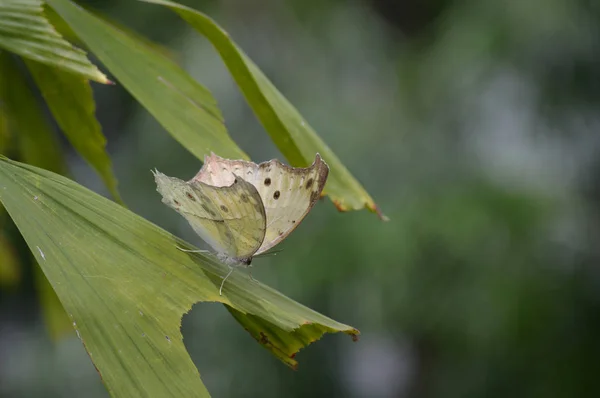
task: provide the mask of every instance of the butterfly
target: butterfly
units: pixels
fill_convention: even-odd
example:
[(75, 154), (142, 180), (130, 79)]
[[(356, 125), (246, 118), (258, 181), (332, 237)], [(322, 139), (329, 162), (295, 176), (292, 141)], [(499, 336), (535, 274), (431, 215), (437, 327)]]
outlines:
[(219, 292), (221, 295), (224, 282), (238, 266), (250, 266), (254, 256), (264, 253), (285, 239), (302, 221), (320, 197), (330, 169), (318, 153), (311, 167), (297, 168), (286, 165), (275, 159), (258, 164), (249, 161), (224, 159), (212, 153), (205, 157), (204, 165), (195, 177), (187, 182), (174, 177), (167, 176), (157, 171), (153, 171), (158, 191), (162, 196), (162, 202), (182, 215), (189, 223), (197, 234), (216, 251), (217, 257), (231, 268), (221, 284)]

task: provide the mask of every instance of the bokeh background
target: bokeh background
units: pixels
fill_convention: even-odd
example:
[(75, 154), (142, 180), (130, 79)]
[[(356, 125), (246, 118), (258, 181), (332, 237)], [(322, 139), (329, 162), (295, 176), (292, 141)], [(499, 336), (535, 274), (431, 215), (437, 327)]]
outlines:
[[(183, 2), (209, 14), (223, 26), (303, 115), (367, 189), (391, 220), (384, 224), (368, 211), (338, 213), (328, 199), (319, 203), (306, 220), (282, 245), (279, 255), (255, 260), (253, 276), (309, 307), (362, 330), (358, 343), (343, 335), (329, 335), (298, 353), (299, 369), (294, 373), (257, 344), (219, 304), (197, 304), (183, 319), (183, 339), (206, 384), (214, 397), (507, 397), (571, 397), (599, 395), (600, 315), (600, 131), (600, 3), (588, 0), (353, 0), (217, 0)], [(14, 226), (6, 222), (3, 231), (21, 262), (17, 273), (0, 272), (0, 397), (108, 397), (83, 347), (72, 332), (57, 341), (51, 336), (43, 303), (46, 295), (37, 288), (38, 273)], [(181, 217), (160, 203), (150, 171), (152, 167), (187, 180), (202, 164), (172, 139), (121, 86), (94, 86), (100, 119), (124, 199), (132, 210), (198, 246), (203, 244)], [(133, 2), (96, 0), (81, 3), (156, 41), (217, 97), (233, 139), (257, 162), (281, 156), (255, 118), (211, 45), (166, 8)], [(73, 178), (97, 192), (107, 194), (95, 173), (63, 142)]]

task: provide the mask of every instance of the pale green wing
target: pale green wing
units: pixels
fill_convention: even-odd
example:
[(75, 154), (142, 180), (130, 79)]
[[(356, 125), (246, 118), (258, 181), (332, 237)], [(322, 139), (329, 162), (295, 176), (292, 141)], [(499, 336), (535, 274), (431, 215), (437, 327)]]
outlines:
[(266, 214), (259, 193), (253, 185), (241, 178), (233, 178), (230, 186), (216, 187), (200, 182), (186, 182), (176, 178), (167, 176), (157, 171), (154, 174), (158, 192), (162, 195), (164, 203), (178, 212), (186, 219), (198, 235), (216, 251), (229, 257), (239, 259), (251, 257), (261, 245), (265, 237), (266, 225)]
[(227, 160), (213, 154), (205, 159), (205, 163), (201, 170), (192, 180), (220, 186), (231, 184), (232, 174), (241, 176), (257, 188), (265, 208), (267, 223), (264, 241), (255, 254), (259, 254), (275, 246), (289, 235), (305, 217), (320, 197), (330, 169), (317, 153), (314, 163), (308, 168), (296, 168), (285, 165), (277, 160), (273, 160), (259, 164), (241, 160)]
[(328, 176), (329, 168), (317, 153), (314, 164), (307, 168), (293, 168), (276, 161), (268, 162), (266, 167), (261, 166), (255, 176), (255, 185), (263, 201), (267, 218), (267, 223), (264, 241), (255, 254), (259, 254), (275, 246), (289, 235), (305, 217), (320, 197)]

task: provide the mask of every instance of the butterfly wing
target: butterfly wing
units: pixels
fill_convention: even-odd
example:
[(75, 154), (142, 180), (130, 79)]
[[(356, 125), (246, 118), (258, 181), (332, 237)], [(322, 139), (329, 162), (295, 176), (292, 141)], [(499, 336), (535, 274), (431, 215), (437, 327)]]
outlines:
[(256, 187), (264, 205), (267, 219), (265, 237), (256, 254), (262, 253), (276, 245), (284, 239), (293, 231), (309, 212), (320, 196), (326, 181), (329, 169), (318, 153), (314, 162), (309, 168), (296, 168), (285, 165), (277, 160), (257, 164), (241, 160), (227, 160), (213, 154), (205, 158), (205, 165), (192, 180), (222, 186), (230, 184), (234, 174), (241, 176)]
[(251, 257), (258, 249), (264, 240), (266, 228), (266, 214), (259, 193), (253, 185), (241, 178), (233, 178), (230, 186), (216, 187), (197, 181), (186, 182), (176, 178), (167, 176), (157, 171), (154, 174), (158, 192), (162, 195), (164, 203), (178, 212), (187, 220), (197, 234), (217, 252), (232, 258), (241, 259)]

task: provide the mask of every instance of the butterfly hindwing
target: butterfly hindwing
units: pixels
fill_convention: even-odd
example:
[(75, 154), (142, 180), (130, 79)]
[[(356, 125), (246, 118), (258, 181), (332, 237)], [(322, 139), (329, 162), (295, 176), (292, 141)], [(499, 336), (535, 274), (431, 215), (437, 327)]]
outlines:
[(159, 192), (163, 197), (163, 202), (178, 212), (187, 220), (198, 235), (219, 253), (231, 258), (240, 259), (251, 257), (261, 245), (264, 239), (266, 228), (266, 214), (259, 193), (253, 185), (242, 178), (233, 177), (230, 186), (217, 187), (196, 181), (186, 182), (155, 171), (155, 178)]
[(193, 180), (215, 185), (229, 185), (234, 174), (241, 176), (254, 185), (261, 197), (265, 210), (267, 223), (264, 240), (255, 254), (262, 253), (278, 244), (292, 232), (308, 213), (320, 196), (328, 175), (328, 167), (318, 154), (313, 164), (306, 168), (293, 168), (275, 160), (258, 164), (240, 160), (227, 160), (213, 154), (205, 158), (204, 166)]

